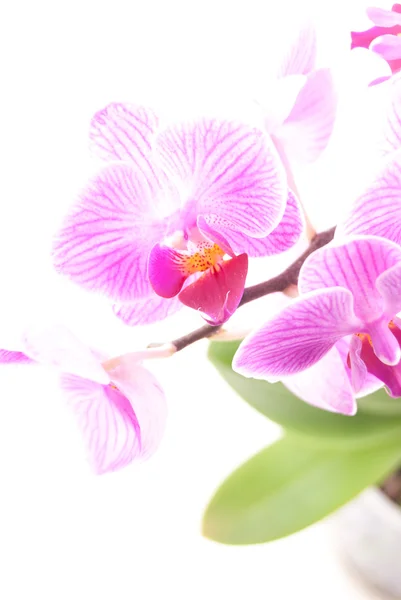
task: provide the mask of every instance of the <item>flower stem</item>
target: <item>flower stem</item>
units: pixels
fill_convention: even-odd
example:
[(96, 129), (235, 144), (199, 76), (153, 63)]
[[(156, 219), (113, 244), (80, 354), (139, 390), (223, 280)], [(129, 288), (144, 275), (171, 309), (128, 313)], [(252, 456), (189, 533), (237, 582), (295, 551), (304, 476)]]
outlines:
[[(297, 285), (300, 270), (308, 256), (318, 249), (326, 245), (334, 238), (335, 227), (314, 235), (309, 246), (297, 260), (293, 263), (279, 275), (259, 284), (246, 288), (239, 304), (238, 308), (257, 299), (275, 292), (285, 292), (289, 287)], [(221, 329), (221, 325), (206, 325), (172, 341), (171, 344), (179, 351), (201, 339), (213, 337)]]

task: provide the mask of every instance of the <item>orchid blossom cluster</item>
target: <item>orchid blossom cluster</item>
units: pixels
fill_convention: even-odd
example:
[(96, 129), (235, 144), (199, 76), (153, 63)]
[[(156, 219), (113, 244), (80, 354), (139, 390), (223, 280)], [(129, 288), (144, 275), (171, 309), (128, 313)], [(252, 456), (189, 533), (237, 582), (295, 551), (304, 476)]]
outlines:
[[(392, 397), (401, 396), (401, 280), (401, 79), (396, 75), (401, 59), (401, 5), (395, 5), (392, 10), (369, 9), (369, 16), (375, 25), (369, 32), (352, 33), (352, 44), (378, 54), (387, 61), (392, 73), (377, 85), (387, 86), (389, 103), (384, 134), (387, 154), (383, 169), (337, 226), (333, 241), (321, 248), (299, 199), (291, 167), (296, 162), (314, 162), (327, 146), (336, 120), (336, 90), (330, 69), (316, 67), (316, 36), (310, 24), (301, 30), (271, 86), (271, 103), (262, 107), (259, 127), (246, 122), (207, 118), (165, 126), (150, 108), (119, 103), (110, 104), (95, 114), (90, 125), (91, 149), (103, 166), (81, 192), (55, 237), (53, 253), (55, 269), (92, 293), (105, 295), (118, 318), (131, 327), (156, 323), (187, 307), (199, 313), (207, 325), (180, 340), (116, 357), (103, 356), (95, 349), (87, 347), (63, 326), (27, 330), (18, 348), (2, 350), (0, 357), (2, 363), (43, 364), (60, 371), (60, 384), (74, 412), (85, 440), (91, 464), (97, 473), (116, 470), (136, 460), (149, 457), (160, 443), (166, 420), (166, 396), (153, 375), (142, 363), (150, 358), (170, 356), (190, 343), (219, 331), (241, 305), (261, 295), (297, 286), (297, 299), (282, 295), (284, 309), (244, 339), (234, 359), (233, 368), (244, 376), (283, 382), (302, 399), (323, 409), (353, 415), (357, 409), (357, 398), (385, 385)], [(288, 271), (295, 277), (289, 281), (281, 277), (279, 286), (246, 288), (249, 261), (284, 253), (301, 239), (307, 231), (311, 249)]]

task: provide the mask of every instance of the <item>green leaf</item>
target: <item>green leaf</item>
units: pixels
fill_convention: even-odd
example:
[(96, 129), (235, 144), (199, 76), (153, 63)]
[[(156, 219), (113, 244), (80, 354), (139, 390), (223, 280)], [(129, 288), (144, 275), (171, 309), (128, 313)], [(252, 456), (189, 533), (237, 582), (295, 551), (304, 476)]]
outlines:
[(401, 414), (397, 413), (399, 403), (394, 399), (394, 412), (388, 410), (387, 414), (379, 414), (380, 403), (386, 403), (389, 407), (389, 397), (383, 389), (368, 396), (359, 403), (360, 408), (355, 416), (350, 417), (328, 412), (309, 405), (295, 396), (282, 383), (270, 384), (264, 381), (244, 377), (234, 372), (231, 367), (232, 359), (240, 342), (211, 342), (207, 356), (222, 376), (237, 393), (253, 407), (271, 420), (277, 423), (286, 429), (308, 437), (310, 442), (323, 443), (328, 446), (345, 447), (356, 447), (385, 439), (393, 433), (397, 433), (401, 436)]
[(401, 444), (398, 438), (381, 445), (374, 445), (350, 451), (341, 451), (333, 448), (309, 446), (297, 436), (286, 436), (271, 446), (263, 450), (241, 466), (227, 478), (217, 491), (206, 510), (203, 523), (203, 533), (206, 537), (225, 544), (251, 544), (267, 542), (289, 535), (302, 529), (321, 519), (350, 500), (367, 486), (378, 482), (399, 465), (401, 458)]

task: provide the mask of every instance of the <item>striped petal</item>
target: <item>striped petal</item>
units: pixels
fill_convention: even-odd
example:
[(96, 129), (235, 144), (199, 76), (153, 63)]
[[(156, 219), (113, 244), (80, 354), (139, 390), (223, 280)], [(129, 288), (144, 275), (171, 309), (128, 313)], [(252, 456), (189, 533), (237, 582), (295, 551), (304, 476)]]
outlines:
[(113, 384), (104, 385), (71, 375), (62, 375), (61, 386), (67, 397), (85, 441), (90, 463), (95, 472), (99, 474), (123, 468), (135, 460), (147, 458), (153, 453), (161, 439), (165, 423), (166, 411), (164, 395), (153, 376), (140, 366), (135, 366), (131, 371), (128, 381), (126, 374), (113, 376)]
[(354, 203), (349, 214), (344, 221), (338, 228), (338, 234), (348, 235), (357, 234), (364, 234), (380, 236), (401, 244), (401, 150), (392, 155), (388, 162), (373, 182)]
[(92, 149), (95, 154), (105, 161), (121, 160), (128, 161), (138, 164), (143, 168), (153, 169), (149, 159), (152, 151), (152, 145), (158, 126), (158, 120), (155, 114), (148, 108), (131, 104), (111, 103), (95, 114), (91, 122), (89, 135)]
[[(203, 216), (206, 222), (219, 232), (221, 226), (228, 230), (238, 231), (256, 237), (264, 237), (276, 227), (285, 209), (286, 189), (285, 174), (273, 144), (263, 132), (248, 126), (225, 121), (203, 120), (168, 129), (159, 135), (157, 141), (157, 150), (164, 167), (180, 190), (184, 201), (196, 209), (188, 212), (186, 229), (195, 227), (197, 214)], [(229, 236), (226, 241), (230, 244)]]
[(36, 362), (25, 354), (23, 352), (0, 349), (0, 364), (32, 364)]
[[(299, 240), (304, 228), (304, 222), (298, 201), (293, 193), (289, 189), (285, 212), (278, 226), (267, 236), (263, 238), (253, 238), (242, 233), (238, 232), (227, 232), (221, 225), (220, 230), (222, 234), (230, 237), (232, 250), (237, 254), (242, 253), (247, 253), (249, 257), (259, 257), (275, 255), (283, 252), (289, 249)], [(209, 227), (209, 232), (205, 234), (213, 238), (213, 234), (210, 233), (211, 229)], [(201, 230), (203, 226), (198, 224)], [(215, 241), (219, 243), (217, 239)]]
[(129, 304), (114, 307), (114, 311), (117, 317), (123, 321), (126, 325), (133, 326), (148, 325), (165, 319), (171, 316), (183, 307), (181, 302), (176, 298), (167, 299), (153, 294), (153, 295)]
[(147, 262), (149, 253), (154, 244), (163, 237), (165, 227), (159, 216), (147, 182), (140, 173), (123, 164), (114, 164), (102, 170), (86, 189), (75, 206), (66, 218), (54, 244), (54, 263), (58, 271), (68, 276), (75, 282), (89, 290), (99, 292), (118, 302), (130, 302), (150, 295), (152, 291), (147, 276)]
[(233, 360), (233, 368), (242, 375), (275, 381), (279, 378), (301, 372), (315, 364), (328, 353), (331, 348), (343, 337), (353, 332), (359, 326), (354, 314), (352, 294), (346, 289), (338, 289), (320, 290), (298, 299), (245, 339), (240, 346)]
[(333, 243), (318, 250), (309, 256), (301, 269), (299, 279), (299, 287), (302, 294), (315, 290), (340, 286), (350, 291), (354, 298), (355, 315), (362, 321), (364, 326), (381, 318), (385, 309), (385, 301), (376, 286), (376, 282), (380, 275), (401, 261), (401, 248), (392, 242), (376, 237), (365, 236), (347, 241)]

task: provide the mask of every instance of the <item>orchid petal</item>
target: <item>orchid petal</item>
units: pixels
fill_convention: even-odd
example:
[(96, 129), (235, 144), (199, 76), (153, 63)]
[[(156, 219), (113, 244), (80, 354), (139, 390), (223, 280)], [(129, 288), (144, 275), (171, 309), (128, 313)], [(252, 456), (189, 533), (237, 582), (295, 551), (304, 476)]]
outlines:
[(401, 396), (401, 370), (400, 365), (390, 366), (379, 359), (374, 351), (374, 349), (367, 339), (365, 339), (361, 342), (360, 349), (360, 358), (369, 373), (374, 376), (387, 386), (391, 396), (396, 397)]
[(186, 225), (188, 230), (196, 224), (196, 215), (202, 215), (208, 224), (218, 231), (221, 226), (257, 237), (263, 237), (276, 227), (283, 213), (285, 204), (286, 182), (285, 173), (273, 144), (263, 132), (248, 126), (225, 121), (203, 120), (192, 124), (185, 124), (166, 130), (158, 136), (156, 148), (164, 167), (178, 187), (187, 203), (196, 204), (196, 211), (190, 211)]
[(345, 235), (356, 234), (369, 234), (384, 237), (401, 245), (401, 150), (392, 155), (392, 156), (375, 180), (354, 203), (349, 214), (343, 223), (339, 227), (338, 232)]
[(299, 279), (299, 286), (301, 293), (305, 293), (323, 288), (328, 288), (339, 286), (347, 289), (353, 294), (355, 315), (365, 323), (371, 323), (382, 316), (384, 309), (384, 300), (376, 286), (376, 281), (381, 274), (401, 261), (401, 248), (389, 241), (375, 237), (366, 236), (346, 241), (337, 245), (331, 244), (316, 251), (308, 257), (301, 269)]
[(143, 168), (152, 168), (149, 158), (152, 151), (152, 143), (158, 127), (158, 120), (155, 114), (148, 108), (131, 104), (111, 103), (95, 114), (91, 122), (89, 134), (93, 151), (102, 159), (106, 161), (121, 160), (131, 161)]
[[(116, 384), (103, 385), (72, 375), (62, 375), (61, 386), (69, 400), (69, 404), (73, 410), (87, 447), (90, 462), (96, 473), (103, 473), (124, 467), (136, 459), (148, 457), (155, 448), (160, 438), (161, 424), (165, 417), (164, 397), (154, 378), (141, 367), (137, 366), (132, 371), (130, 380), (122, 382), (115, 378)], [(152, 436), (151, 416), (156, 417)]]
[(361, 339), (357, 336), (353, 335), (350, 342), (349, 349), (349, 358), (351, 373), (351, 380), (353, 389), (355, 393), (360, 392), (363, 388), (365, 384), (366, 380), (368, 376), (368, 372), (365, 364), (363, 360), (361, 359), (362, 343)]
[(121, 319), (126, 325), (133, 326), (148, 325), (165, 319), (171, 316), (182, 308), (182, 304), (177, 297), (169, 299), (163, 298), (153, 294), (153, 295), (129, 304), (114, 307), (114, 311), (117, 317)]
[(297, 74), (307, 74), (315, 68), (317, 46), (316, 43), (316, 32), (312, 22), (305, 22), (298, 32), (296, 38), (290, 46), (287, 54), (281, 66), (279, 74), (281, 77)]
[(398, 12), (377, 7), (367, 7), (366, 12), (368, 17), (376, 26), (383, 27), (391, 27), (395, 25), (401, 25), (401, 14)]
[(291, 75), (269, 82), (267, 93), (261, 105), (264, 115), (264, 125), (269, 134), (274, 134), (276, 129), (280, 127), (289, 115), (301, 90), (304, 86), (307, 80), (306, 75)]
[(380, 55), (388, 61), (396, 60), (401, 58), (401, 38), (396, 35), (388, 34), (380, 36), (373, 40), (369, 47), (369, 49)]
[(79, 202), (67, 217), (54, 245), (54, 260), (57, 270), (67, 275), (75, 282), (90, 290), (103, 293), (114, 301), (127, 302), (148, 296), (152, 293), (147, 274), (147, 266), (148, 254), (155, 243), (162, 238), (165, 227), (156, 210), (146, 182), (127, 165), (115, 164), (102, 170), (83, 193)]
[(336, 288), (316, 292), (299, 298), (242, 342), (233, 360), (233, 369), (244, 376), (266, 379), (275, 378), (298, 373), (318, 362), (334, 345), (339, 340), (359, 327), (353, 309), (353, 298), (348, 290)]
[(145, 459), (150, 457), (158, 447), (164, 433), (167, 419), (167, 406), (164, 392), (154, 375), (146, 369), (139, 365), (130, 365), (127, 361), (122, 361), (120, 365), (110, 372), (113, 383), (115, 383), (119, 390), (125, 394), (133, 408), (139, 424), (141, 433), (141, 451), (140, 458)]
[(385, 310), (388, 316), (392, 316), (400, 312), (401, 312), (401, 263), (398, 264), (387, 270), (378, 277), (376, 284), (378, 290), (384, 299), (385, 305)]
[(306, 402), (322, 409), (347, 415), (355, 415), (357, 407), (353, 392), (344, 363), (336, 346), (334, 346), (318, 362), (302, 372), (292, 375), (284, 377), (282, 381), (289, 390)]
[(401, 349), (399, 343), (396, 338), (389, 329), (388, 319), (384, 318), (379, 320), (374, 323), (370, 324), (367, 330), (369, 334), (374, 351), (379, 360), (385, 364), (394, 366), (394, 365), (398, 364), (401, 358)]
[[(289, 249), (299, 240), (304, 228), (304, 222), (300, 207), (297, 199), (290, 189), (288, 192), (287, 202), (284, 214), (278, 226), (267, 236), (263, 238), (253, 238), (239, 232), (227, 232), (230, 238), (232, 250), (237, 254), (242, 253), (247, 253), (249, 257), (258, 257), (275, 255), (283, 252)], [(222, 225), (220, 228), (221, 233), (225, 236), (226, 230)], [(213, 237), (212, 233), (209, 237)], [(219, 243), (217, 239), (214, 240)]]
[(236, 310), (242, 297), (248, 268), (248, 258), (246, 254), (242, 254), (226, 261), (223, 261), (211, 270), (207, 271), (195, 282), (187, 286), (179, 295), (179, 300), (185, 305), (199, 311), (205, 315), (205, 319), (210, 323), (214, 325), (219, 325), (225, 322)]
[(23, 352), (0, 349), (0, 364), (31, 364), (35, 362), (35, 361), (25, 354)]
[(401, 149), (401, 113), (400, 109), (401, 103), (401, 73), (393, 77), (389, 83), (389, 87), (388, 94), (390, 103), (386, 111), (386, 119), (383, 133), (385, 142), (383, 148), (383, 153), (389, 153)]
[(149, 255), (148, 270), (149, 279), (153, 289), (158, 295), (164, 298), (171, 298), (175, 296), (180, 292), (185, 281), (190, 273), (186, 273), (186, 262), (188, 256), (170, 247), (156, 244), (152, 249)]
[(22, 345), (24, 354), (37, 362), (57, 369), (61, 371), (85, 378), (100, 383), (108, 383), (110, 380), (107, 374), (102, 367), (94, 353), (74, 335), (71, 331), (61, 324), (53, 324), (52, 326), (44, 327), (36, 325), (26, 329), (22, 338)]
[(337, 98), (330, 69), (320, 69), (309, 74), (305, 85), (300, 92), (292, 110), (282, 126), (275, 131), (274, 135), (283, 151), (290, 161), (309, 162), (315, 161), (327, 145), (333, 129), (336, 115), (337, 103)]

